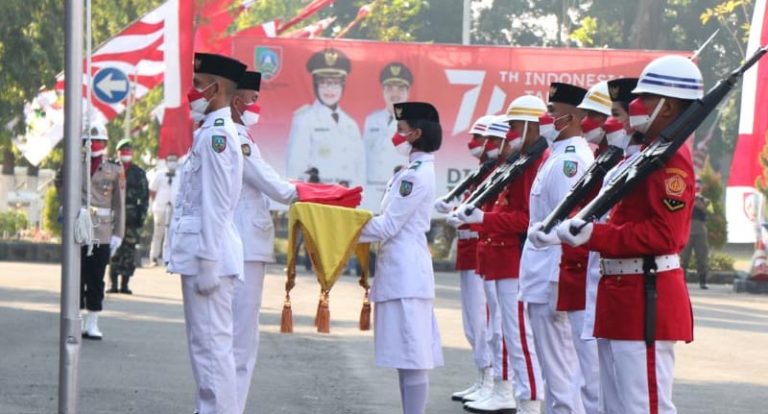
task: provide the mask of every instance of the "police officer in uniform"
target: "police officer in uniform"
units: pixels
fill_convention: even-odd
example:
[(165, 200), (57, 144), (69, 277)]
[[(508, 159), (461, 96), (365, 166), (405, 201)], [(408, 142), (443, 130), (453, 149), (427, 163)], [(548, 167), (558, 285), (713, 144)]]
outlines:
[[(81, 309), (87, 309), (84, 322), (83, 339), (101, 340), (103, 336), (98, 325), (98, 315), (103, 307), (105, 271), (111, 257), (122, 243), (125, 223), (125, 180), (122, 166), (105, 158), (108, 137), (106, 128), (103, 124), (94, 122), (84, 134), (83, 139), (85, 144), (89, 134), (91, 139), (91, 157), (89, 165), (90, 183), (90, 212), (95, 240), (92, 253), (88, 255), (88, 246), (81, 246)], [(84, 206), (87, 202), (87, 181), (84, 175), (82, 186), (82, 200)], [(56, 180), (60, 189), (61, 182)]]
[(382, 202), (382, 213), (368, 222), (361, 232), (359, 243), (380, 242), (376, 265), (376, 276), (369, 297), (375, 303), (374, 337), (376, 366), (398, 369), (403, 414), (424, 414), (426, 407), (429, 385), (428, 370), (444, 364), (439, 331), (434, 313), (435, 290), (432, 263), (425, 233), (429, 231), (432, 205), (435, 195), (434, 151), (439, 149), (443, 137), (437, 111), (431, 104), (419, 102), (406, 102), (393, 105), (399, 128), (392, 143), (406, 141), (411, 148), (409, 166), (391, 179)]
[(407, 101), (414, 77), (408, 67), (399, 62), (392, 62), (385, 66), (380, 73), (380, 83), (385, 104), (385, 108), (375, 111), (366, 117), (363, 132), (363, 141), (365, 146), (366, 166), (366, 187), (363, 204), (366, 208), (375, 208), (381, 200), (392, 170), (395, 166), (407, 163), (408, 154), (401, 154), (390, 144), (390, 139), (396, 131), (397, 124), (394, 118), (393, 105), (395, 103)]
[(179, 193), (176, 199), (169, 235), (168, 272), (181, 274), (187, 340), (196, 386), (196, 403), (199, 414), (238, 414), (235, 362), (233, 348), (233, 299), (235, 283), (243, 277), (243, 247), (233, 218), (242, 185), (243, 163), (240, 141), (231, 116), (230, 105), (238, 83), (247, 66), (235, 60), (222, 55), (195, 53), (193, 86), (188, 95), (192, 111), (203, 116), (201, 126), (194, 133), (192, 146), (181, 169)]
[[(128, 285), (135, 271), (136, 253), (136, 245), (139, 241), (141, 231), (148, 208), (148, 184), (145, 171), (132, 162), (133, 153), (130, 139), (126, 138), (116, 144), (116, 149), (119, 155), (118, 163), (122, 165), (126, 179), (125, 200), (125, 236), (119, 248), (111, 260), (110, 267), (110, 278), (111, 284), (109, 292), (116, 293), (133, 294)], [(122, 275), (122, 281), (118, 290), (118, 275)]]
[(286, 166), (287, 177), (299, 178), (308, 167), (317, 167), (327, 182), (349, 181), (351, 186), (365, 185), (365, 151), (358, 126), (352, 118), (340, 108), (339, 102), (343, 95), (346, 79), (350, 71), (350, 62), (346, 55), (338, 49), (323, 49), (312, 55), (307, 64), (307, 70), (311, 73), (316, 100), (310, 105), (303, 106), (294, 113), (289, 137)]
[(235, 214), (235, 221), (243, 243), (244, 253), (244, 283), (236, 283), (233, 303), (234, 329), (234, 352), (237, 380), (238, 413), (244, 412), (252, 376), (257, 357), (259, 338), (259, 317), (266, 263), (274, 263), (274, 241), (275, 231), (269, 209), (270, 199), (286, 204), (290, 203), (297, 197), (296, 186), (281, 178), (269, 164), (263, 159), (257, 146), (249, 131), (249, 127), (253, 126), (258, 118), (248, 116), (249, 108), (253, 108), (259, 96), (261, 73), (248, 71), (241, 79), (231, 105), (233, 118), (240, 140), (240, 148), (243, 160), (243, 185)]
[[(672, 387), (674, 375), (674, 346), (676, 341), (693, 341), (693, 320), (690, 300), (679, 256), (688, 236), (694, 200), (694, 172), (690, 148), (684, 144), (662, 168), (657, 169), (632, 189), (611, 211), (606, 223), (586, 223), (579, 219), (565, 220), (556, 231), (563, 242), (575, 246), (584, 245), (589, 249), (600, 253), (602, 274), (598, 287), (594, 334), (598, 339), (601, 381), (609, 384), (621, 406), (613, 412), (631, 414), (651, 413), (668, 414), (677, 412), (672, 400)], [(651, 142), (695, 100), (703, 97), (703, 79), (700, 71), (692, 61), (680, 56), (664, 56), (653, 61), (644, 68), (634, 92), (645, 111), (645, 116), (631, 116), (631, 127), (647, 137), (646, 143)], [(655, 316), (649, 319), (648, 303), (656, 307)]]

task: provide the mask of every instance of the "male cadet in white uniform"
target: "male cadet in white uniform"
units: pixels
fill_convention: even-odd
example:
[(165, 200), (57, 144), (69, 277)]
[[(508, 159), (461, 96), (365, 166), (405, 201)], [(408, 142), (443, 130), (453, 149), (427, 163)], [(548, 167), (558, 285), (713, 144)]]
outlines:
[(153, 216), (153, 224), (154, 226), (150, 250), (150, 259), (154, 265), (162, 264), (163, 252), (166, 246), (165, 239), (167, 227), (171, 218), (172, 206), (178, 192), (179, 180), (177, 175), (178, 157), (174, 154), (169, 154), (165, 160), (165, 168), (156, 171), (149, 186), (151, 207)]
[[(560, 259), (563, 250), (560, 245), (537, 247), (530, 240), (526, 240), (521, 257), (520, 286), (519, 298), (527, 304), (537, 352), (541, 364), (543, 377), (546, 384), (545, 394), (546, 412), (550, 414), (584, 414), (584, 409), (579, 392), (583, 381), (571, 336), (571, 329), (566, 312), (556, 311)], [(553, 83), (550, 87), (548, 109), (555, 122), (554, 132), (549, 137), (551, 153), (541, 165), (531, 189), (529, 206), (530, 218), (529, 223), (540, 223), (559, 203), (588, 168), (594, 157), (587, 142), (581, 135), (580, 122), (584, 115), (582, 110), (577, 108), (586, 94), (586, 90), (569, 84)]]
[(254, 116), (260, 87), (261, 73), (248, 71), (240, 80), (231, 105), (232, 115), (240, 140), (240, 148), (243, 160), (243, 186), (236, 209), (235, 220), (243, 243), (244, 255), (244, 283), (236, 283), (233, 306), (234, 326), (234, 353), (237, 377), (238, 414), (244, 412), (253, 371), (256, 362), (259, 342), (259, 317), (266, 263), (274, 263), (274, 229), (269, 207), (270, 203), (268, 197), (278, 202), (288, 204), (296, 198), (296, 189), (295, 185), (283, 180), (261, 156), (260, 151), (249, 133), (249, 128), (258, 121), (258, 117)]
[(307, 69), (311, 73), (316, 100), (310, 105), (303, 106), (294, 113), (288, 143), (286, 176), (292, 178), (300, 178), (309, 167), (316, 167), (322, 174), (325, 181), (335, 183), (345, 180), (352, 186), (365, 185), (365, 151), (358, 126), (353, 119), (340, 108), (339, 103), (343, 95), (346, 78), (350, 71), (350, 61), (344, 53), (336, 49), (324, 49), (312, 55), (307, 64)]
[(201, 127), (195, 131), (192, 146), (181, 170), (179, 194), (176, 199), (169, 236), (168, 272), (182, 274), (181, 280), (188, 347), (196, 386), (196, 407), (200, 414), (238, 414), (235, 362), (233, 348), (233, 298), (236, 279), (243, 278), (243, 248), (234, 221), (235, 208), (242, 186), (243, 163), (239, 137), (231, 117), (230, 105), (238, 82), (247, 67), (238, 61), (219, 55), (195, 53), (193, 86), (188, 95), (192, 112), (204, 115)]
[(380, 82), (386, 107), (376, 111), (366, 117), (363, 132), (363, 141), (365, 146), (366, 162), (366, 184), (363, 202), (364, 209), (377, 209), (386, 189), (386, 185), (391, 177), (393, 169), (397, 166), (407, 164), (407, 157), (399, 154), (391, 144), (390, 139), (397, 129), (397, 123), (394, 117), (393, 107), (394, 103), (407, 101), (413, 80), (412, 72), (403, 64), (399, 62), (392, 62), (385, 66), (380, 74)]

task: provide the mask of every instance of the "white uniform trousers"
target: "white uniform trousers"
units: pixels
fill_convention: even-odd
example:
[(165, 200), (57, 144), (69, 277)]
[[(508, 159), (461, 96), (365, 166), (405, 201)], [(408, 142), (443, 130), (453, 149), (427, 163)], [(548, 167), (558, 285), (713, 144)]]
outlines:
[(153, 233), (150, 248), (150, 260), (157, 260), (162, 262), (163, 256), (164, 239), (169, 219), (169, 209), (164, 209), (162, 210), (153, 211)]
[(476, 274), (474, 270), (462, 270), (460, 273), (460, 293), (462, 308), (462, 319), (465, 336), (472, 349), (476, 368), (481, 369), (491, 366), (491, 360), (486, 339), (486, 327), (488, 320), (488, 312), (482, 278)]
[(512, 368), (512, 377), (515, 387), (515, 397), (516, 401), (527, 400), (539, 400), (544, 397), (541, 393), (543, 385), (539, 363), (535, 348), (533, 333), (525, 309), (525, 304), (517, 299), (519, 286), (518, 278), (496, 280), (496, 290), (501, 308), (502, 326), (502, 331)]
[(488, 310), (488, 321), (486, 331), (486, 337), (487, 347), (490, 357), (492, 367), (492, 371), (494, 378), (506, 381), (510, 379), (509, 372), (509, 357), (502, 332), (502, 325), (501, 306), (499, 302), (496, 281), (483, 281)]
[(586, 340), (582, 339), (583, 327), (586, 315), (585, 311), (567, 311), (570, 324), (572, 330), (571, 334), (574, 346), (578, 359), (581, 374), (579, 380), (581, 401), (583, 402), (586, 414), (599, 414), (600, 381), (599, 364), (596, 341), (593, 339)]
[(196, 393), (196, 405), (200, 414), (238, 414), (236, 390), (236, 379), (233, 351), (233, 329), (232, 306), (235, 277), (221, 277), (219, 287), (207, 296), (198, 294), (195, 290), (195, 276), (182, 276), (181, 278), (187, 339), (192, 368), (197, 388)]
[(543, 379), (546, 383), (545, 396), (546, 414), (584, 414), (584, 407), (579, 394), (578, 384), (579, 368), (578, 358), (573, 345), (570, 323), (566, 312), (555, 311), (556, 304), (557, 282), (551, 282), (549, 287), (550, 291), (550, 303), (526, 303), (535, 340), (536, 350), (541, 365)]
[(601, 362), (600, 366), (601, 380), (605, 389), (605, 414), (673, 414), (678, 413), (672, 401), (672, 393), (674, 369), (674, 341), (655, 341), (655, 347), (646, 347), (645, 341), (632, 341), (599, 339), (598, 345)]
[(234, 352), (237, 386), (237, 395), (239, 414), (244, 412), (253, 372), (257, 359), (259, 340), (259, 318), (266, 264), (258, 261), (245, 261), (244, 266), (244, 281), (235, 281), (233, 305)]

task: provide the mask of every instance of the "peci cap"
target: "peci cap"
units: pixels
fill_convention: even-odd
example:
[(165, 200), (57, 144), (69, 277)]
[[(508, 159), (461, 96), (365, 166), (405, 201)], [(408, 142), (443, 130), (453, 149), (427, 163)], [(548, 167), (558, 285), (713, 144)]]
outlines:
[(608, 88), (611, 99), (614, 102), (619, 102), (628, 104), (638, 96), (631, 92), (637, 87), (638, 78), (619, 78), (608, 81)]
[(246, 65), (234, 59), (222, 55), (203, 53), (195, 53), (194, 62), (194, 72), (199, 73), (215, 75), (223, 77), (236, 83), (240, 80), (246, 70)]
[(425, 120), (439, 123), (439, 116), (435, 107), (429, 103), (423, 102), (403, 102), (401, 103), (395, 103), (394, 106), (395, 118), (398, 120)]
[(247, 90), (258, 91), (260, 90), (261, 76), (261, 72), (251, 71), (246, 71), (238, 82), (237, 89), (242, 89)]
[(548, 101), (550, 103), (562, 103), (577, 106), (582, 102), (587, 92), (586, 89), (574, 85), (563, 83), (553, 82), (550, 86)]

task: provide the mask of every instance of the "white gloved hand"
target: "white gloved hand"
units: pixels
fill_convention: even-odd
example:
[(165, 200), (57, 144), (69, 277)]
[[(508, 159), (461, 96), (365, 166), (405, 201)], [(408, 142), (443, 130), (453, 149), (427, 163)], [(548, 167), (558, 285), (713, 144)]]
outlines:
[(115, 253), (122, 243), (122, 238), (118, 236), (113, 235), (111, 236), (110, 245), (110, 257), (114, 256)]
[(199, 271), (196, 276), (195, 289), (199, 294), (207, 296), (215, 291), (219, 287), (220, 281), (220, 277), (215, 273), (217, 262), (208, 260), (200, 259), (199, 262)]
[[(483, 222), (484, 218), (484, 213), (481, 209), (469, 207), (469, 208), (462, 206), (463, 208), (459, 209), (458, 218), (463, 222), (467, 224), (478, 224)], [(467, 210), (471, 210), (469, 214), (467, 214)]]
[(545, 233), (542, 229), (544, 223), (538, 222), (533, 224), (529, 230), (528, 235), (528, 240), (537, 248), (543, 248), (549, 246), (557, 245), (562, 244), (556, 232), (557, 228), (553, 228), (549, 233)]
[[(586, 221), (575, 218), (573, 219), (566, 220), (557, 227), (557, 235), (561, 241), (571, 246), (576, 247), (584, 244), (588, 242), (591, 236), (594, 226), (591, 222), (585, 225)], [(580, 229), (575, 235), (571, 233), (571, 229)]]
[(440, 198), (438, 198), (434, 203), (434, 207), (436, 211), (442, 214), (447, 214), (453, 210), (456, 204), (453, 201), (449, 202), (445, 202)]
[(462, 225), (464, 224), (457, 216), (455, 211), (446, 216), (446, 220), (447, 224), (455, 228), (457, 228)]

